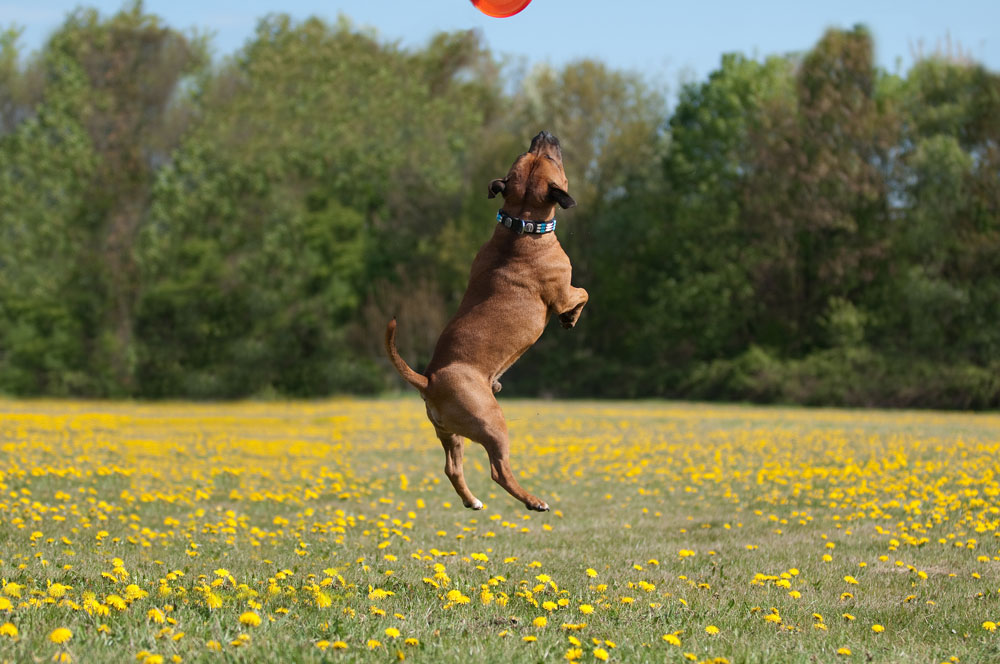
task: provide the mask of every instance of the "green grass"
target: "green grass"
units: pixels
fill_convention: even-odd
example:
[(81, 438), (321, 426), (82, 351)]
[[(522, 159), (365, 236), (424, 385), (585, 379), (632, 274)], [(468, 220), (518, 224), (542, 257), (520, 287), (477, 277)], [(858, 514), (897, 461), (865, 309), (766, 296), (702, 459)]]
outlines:
[[(443, 473), (443, 455), (416, 399), (289, 404), (145, 405), (44, 402), (0, 402), (0, 570), (11, 607), (0, 610), (0, 622), (16, 625), (18, 637), (0, 636), (0, 662), (48, 661), (64, 652), (76, 661), (293, 662), (347, 661), (510, 662), (562, 661), (577, 648), (583, 661), (665, 662), (726, 658), (730, 662), (1000, 662), (1000, 634), (983, 627), (1000, 621), (1000, 417), (991, 415), (723, 407), (650, 402), (502, 401), (513, 436), (513, 465), (525, 487), (551, 504), (553, 513), (529, 513), (490, 481), (484, 450), (470, 445), (464, 466), (471, 489), (487, 504), (481, 513), (464, 510)], [(61, 646), (48, 640), (59, 626), (74, 634)], [(262, 618), (259, 626), (240, 624), (240, 615), (251, 610)], [(210, 608), (204, 586), (211, 583), (221, 606)], [(109, 606), (109, 594), (127, 599), (122, 611)], [(129, 583), (149, 594), (128, 599)], [(346, 650), (317, 646), (340, 641)]]

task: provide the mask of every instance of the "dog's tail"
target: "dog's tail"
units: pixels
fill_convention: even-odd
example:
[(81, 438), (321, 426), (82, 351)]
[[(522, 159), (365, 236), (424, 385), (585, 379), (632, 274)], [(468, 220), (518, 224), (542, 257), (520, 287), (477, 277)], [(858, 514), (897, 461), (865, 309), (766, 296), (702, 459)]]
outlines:
[(428, 385), (428, 379), (423, 375), (415, 371), (402, 359), (397, 350), (395, 340), (395, 336), (397, 324), (395, 317), (389, 323), (387, 328), (385, 342), (387, 353), (392, 363), (401, 377), (417, 389), (422, 393), (425, 391)]

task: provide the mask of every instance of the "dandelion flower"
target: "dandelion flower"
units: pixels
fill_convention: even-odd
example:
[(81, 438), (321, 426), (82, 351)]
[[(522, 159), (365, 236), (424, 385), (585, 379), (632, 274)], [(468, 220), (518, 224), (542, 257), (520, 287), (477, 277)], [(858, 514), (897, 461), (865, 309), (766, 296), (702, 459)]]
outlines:
[(330, 646), (332, 649), (339, 650), (345, 650), (348, 648), (348, 644), (341, 640), (331, 642)]
[(844, 581), (850, 584), (854, 585), (858, 585), (859, 582), (852, 576), (848, 575), (848, 576), (843, 577)]
[(836, 652), (838, 655), (849, 656), (853, 653), (852, 652), (849, 648), (845, 647), (840, 647)]
[(597, 571), (589, 567), (586, 571), (586, 575), (591, 578), (596, 578), (598, 575)]
[(7, 622), (0, 626), (0, 635), (9, 637), (14, 638), (18, 636), (18, 629), (13, 623)]
[(609, 658), (609, 654), (605, 649), (598, 647), (593, 650), (593, 654), (596, 659), (603, 661), (607, 661)]
[(872, 631), (876, 633), (880, 633), (884, 631), (886, 629), (880, 624), (873, 624), (871, 628)]
[(533, 635), (527, 635), (523, 637), (522, 636), (522, 641), (527, 642), (533, 642), (537, 641), (537, 637)]
[(239, 617), (239, 622), (244, 625), (255, 627), (260, 625), (262, 621), (260, 616), (256, 612), (250, 611), (242, 613)]
[(662, 640), (671, 645), (679, 647), (682, 645), (681, 640), (674, 634), (665, 634), (662, 636)]
[(394, 639), (399, 637), (401, 633), (398, 629), (393, 627), (385, 628), (385, 635), (390, 638)]
[(714, 635), (719, 633), (719, 631), (720, 631), (718, 627), (714, 625), (709, 625), (705, 627), (705, 632), (710, 635)]
[(533, 621), (533, 625), (540, 628), (547, 626), (547, 618), (544, 616), (538, 616)]
[(382, 646), (381, 642), (375, 639), (370, 639), (366, 642), (366, 646), (371, 650), (375, 649)]
[(593, 614), (594, 608), (592, 605), (587, 604), (583, 604), (579, 606), (579, 611), (585, 615)]
[(48, 594), (52, 597), (57, 599), (63, 597), (66, 593), (67, 589), (68, 590), (73, 588), (71, 586), (67, 586), (57, 582), (50, 585), (48, 589)]
[(52, 643), (59, 644), (65, 643), (71, 639), (73, 635), (71, 631), (67, 628), (57, 628), (49, 634), (49, 639)]
[(987, 621), (982, 624), (982, 628), (988, 631), (992, 632), (997, 630), (997, 624), (991, 621)]

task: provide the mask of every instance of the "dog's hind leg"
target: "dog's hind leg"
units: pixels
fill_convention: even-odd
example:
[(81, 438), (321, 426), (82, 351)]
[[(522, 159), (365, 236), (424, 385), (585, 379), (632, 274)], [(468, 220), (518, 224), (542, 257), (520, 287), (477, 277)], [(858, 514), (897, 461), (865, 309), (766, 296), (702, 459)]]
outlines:
[(487, 438), (483, 444), (486, 448), (490, 458), (492, 479), (499, 484), (510, 494), (525, 504), (528, 509), (536, 511), (548, 511), (549, 507), (546, 503), (525, 490), (515, 478), (510, 465), (509, 454), (509, 441), (506, 434), (492, 438)]
[(483, 445), (489, 455), (491, 470), (491, 477), (511, 495), (523, 503), (528, 509), (536, 511), (548, 511), (548, 505), (524, 489), (515, 477), (510, 464), (510, 442), (505, 420), (499, 404), (491, 399), (493, 403), (478, 421), (475, 429), (467, 432), (468, 437)]
[(445, 451), (445, 473), (451, 482), (456, 492), (462, 500), (465, 507), (477, 510), (483, 509), (483, 503), (472, 494), (465, 481), (463, 468), (464, 450), (464, 442), (461, 436), (456, 435), (435, 427), (437, 435), (441, 441)]
[[(548, 505), (522, 488), (515, 477), (510, 465), (510, 444), (504, 415), (493, 393), (493, 381), (485, 380), (473, 369), (454, 364), (447, 369), (436, 372), (427, 396), (428, 415), (438, 431), (446, 450), (456, 449), (458, 464), (450, 460), (446, 470), (460, 496), (474, 499), (465, 486), (464, 478), (461, 474), (461, 438), (441, 437), (441, 432), (454, 432), (483, 445), (489, 455), (492, 478), (509, 493), (531, 510), (548, 511)], [(458, 444), (452, 443), (457, 438)]]

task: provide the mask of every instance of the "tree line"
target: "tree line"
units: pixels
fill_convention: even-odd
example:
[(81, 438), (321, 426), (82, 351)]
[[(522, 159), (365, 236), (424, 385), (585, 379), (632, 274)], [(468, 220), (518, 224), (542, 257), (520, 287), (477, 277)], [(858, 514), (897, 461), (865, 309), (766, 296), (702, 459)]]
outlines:
[(540, 128), (560, 136), (576, 208), (561, 214), (559, 235), (591, 300), (574, 331), (553, 327), (504, 379), (505, 394), (587, 397), (665, 397), (815, 404), (1000, 408), (1000, 74), (950, 53), (925, 56), (903, 74), (875, 66), (872, 37), (864, 27), (829, 30), (808, 53), (755, 59), (730, 53), (707, 79), (684, 84), (673, 102), (646, 78), (590, 60), (526, 69), (487, 50), (475, 32), (441, 33), (419, 49), (405, 49), (349, 22), (267, 15), (243, 49), (214, 61), (208, 36), (167, 26), (136, 3), (109, 17), (79, 8), (36, 53), (23, 54), (13, 29), (0, 36), (0, 392), (12, 395), (159, 398), (313, 397), (338, 393), (371, 394), (399, 386), (381, 348), (386, 321), (398, 316), (400, 352), (419, 368), (463, 293), (471, 258), (492, 232), (496, 205), (485, 192)]

